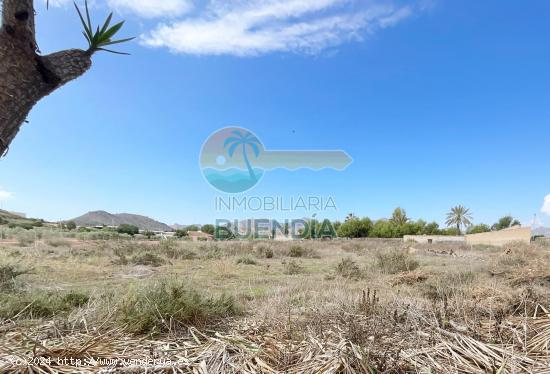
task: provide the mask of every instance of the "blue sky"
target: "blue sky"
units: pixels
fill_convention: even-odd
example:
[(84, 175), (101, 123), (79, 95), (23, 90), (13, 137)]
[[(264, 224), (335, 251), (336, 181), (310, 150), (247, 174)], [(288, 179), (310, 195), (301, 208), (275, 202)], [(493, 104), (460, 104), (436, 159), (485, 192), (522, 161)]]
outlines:
[[(69, 219), (91, 210), (144, 214), (169, 223), (211, 222), (221, 215), (214, 210), (214, 197), (221, 196), (204, 181), (197, 163), (202, 143), (216, 130), (233, 124), (250, 129), (271, 149), (343, 149), (353, 157), (354, 162), (346, 171), (270, 171), (248, 196), (333, 196), (339, 210), (318, 214), (340, 220), (349, 212), (373, 218), (388, 216), (397, 205), (406, 209), (410, 217), (442, 222), (449, 207), (461, 203), (471, 208), (475, 222), (492, 223), (503, 214), (512, 214), (528, 225), (536, 212), (540, 222), (550, 224), (550, 198), (550, 183), (548, 141), (550, 134), (550, 45), (549, 1), (426, 1), (298, 0), (206, 1), (96, 0), (92, 14), (98, 22), (110, 9), (116, 9), (116, 17), (128, 20), (122, 36), (140, 36), (136, 41), (118, 48), (133, 54), (127, 57), (98, 53), (92, 71), (38, 103), (0, 166), (0, 199), (2, 208), (52, 220)], [(66, 1), (57, 0), (48, 12), (38, 3), (37, 29), (40, 48), (45, 53), (85, 45), (74, 9)], [(219, 218), (242, 218), (243, 212)]]

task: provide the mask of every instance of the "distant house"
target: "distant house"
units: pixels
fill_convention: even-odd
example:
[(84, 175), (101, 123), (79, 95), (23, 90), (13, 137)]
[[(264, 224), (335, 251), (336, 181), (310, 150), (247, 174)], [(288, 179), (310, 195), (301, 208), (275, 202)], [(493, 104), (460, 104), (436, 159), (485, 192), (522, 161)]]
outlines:
[(464, 236), (456, 236), (434, 235), (404, 235), (404, 241), (406, 242), (410, 241), (427, 244), (447, 242), (465, 242), (466, 240)]
[(515, 226), (510, 228), (497, 231), (493, 231), (484, 233), (466, 235), (466, 242), (473, 245), (478, 244), (498, 246), (502, 246), (512, 242), (517, 242), (530, 243), (532, 238), (532, 231), (530, 227), (523, 228), (520, 226)]
[(427, 244), (445, 242), (463, 242), (472, 245), (483, 245), (502, 246), (512, 242), (519, 242), (530, 243), (532, 234), (530, 228), (523, 228), (519, 226), (514, 226), (514, 227), (497, 231), (492, 231), (484, 233), (474, 234), (470, 234), (463, 236), (448, 236), (412, 235), (408, 235), (404, 236), (404, 242), (413, 241), (419, 243), (429, 243)]
[(189, 239), (190, 237), (192, 241), (210, 241), (214, 240), (214, 236), (210, 234), (205, 233), (201, 231), (189, 231), (188, 233)]

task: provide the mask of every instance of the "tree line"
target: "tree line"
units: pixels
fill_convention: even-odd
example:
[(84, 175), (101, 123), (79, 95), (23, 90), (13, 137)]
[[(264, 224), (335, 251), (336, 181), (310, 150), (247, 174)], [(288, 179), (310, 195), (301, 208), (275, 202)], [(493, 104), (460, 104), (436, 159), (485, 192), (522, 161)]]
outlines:
[(406, 235), (445, 235), (456, 236), (464, 233), (471, 234), (496, 231), (516, 226), (521, 224), (518, 220), (509, 215), (504, 216), (491, 226), (487, 224), (481, 223), (474, 226), (472, 215), (469, 209), (459, 205), (451, 209), (447, 214), (445, 224), (448, 226), (443, 228), (436, 222), (427, 222), (421, 219), (415, 221), (409, 218), (405, 210), (399, 207), (394, 210), (390, 219), (381, 219), (374, 221), (367, 217), (361, 218), (352, 213), (348, 214), (343, 223), (337, 222), (333, 223), (334, 228), (338, 237), (355, 238), (401, 238)]

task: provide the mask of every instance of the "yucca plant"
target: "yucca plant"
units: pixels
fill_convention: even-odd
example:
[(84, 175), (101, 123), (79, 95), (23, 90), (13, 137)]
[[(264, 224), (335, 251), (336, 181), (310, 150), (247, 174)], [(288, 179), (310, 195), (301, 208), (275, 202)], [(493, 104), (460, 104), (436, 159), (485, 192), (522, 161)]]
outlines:
[(74, 4), (84, 28), (83, 34), (88, 42), (89, 46), (87, 52), (91, 54), (97, 51), (104, 51), (117, 54), (128, 55), (128, 53), (120, 52), (105, 48), (105, 47), (130, 41), (134, 39), (134, 37), (116, 40), (112, 39), (120, 30), (124, 24), (124, 20), (112, 26), (110, 24), (112, 19), (113, 13), (110, 13), (102, 27), (97, 26), (96, 31), (93, 31), (87, 0), (85, 0), (85, 12), (86, 18), (84, 18), (82, 13), (77, 4), (75, 2)]
[(41, 55), (35, 31), (35, 11), (34, 6), (35, 0), (0, 0), (1, 14), (0, 53), (0, 71), (10, 74), (0, 73), (0, 159), (7, 154), (10, 145), (17, 135), (21, 127), (25, 122), (31, 110), (41, 99), (86, 73), (92, 66), (92, 57), (94, 52), (103, 50), (114, 53), (121, 53), (106, 48), (112, 45), (132, 40), (132, 38), (115, 40), (115, 37), (123, 26), (122, 22), (111, 26), (112, 14), (97, 28), (93, 29), (87, 2), (85, 11), (81, 11), (76, 6), (84, 28), (84, 34), (89, 45), (85, 50), (76, 48), (67, 49), (48, 54)]

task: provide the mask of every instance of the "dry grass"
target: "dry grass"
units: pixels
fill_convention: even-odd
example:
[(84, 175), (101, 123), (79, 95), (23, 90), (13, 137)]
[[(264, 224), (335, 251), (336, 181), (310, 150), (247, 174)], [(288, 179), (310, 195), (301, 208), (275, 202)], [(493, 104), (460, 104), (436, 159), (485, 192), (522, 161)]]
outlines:
[[(0, 263), (10, 270), (33, 269), (32, 273), (5, 275), (9, 285), (17, 277), (17, 287), (0, 290), (4, 311), (0, 316), (0, 372), (14, 372), (13, 358), (70, 358), (121, 359), (170, 358), (172, 363), (161, 362), (149, 363), (148, 372), (220, 373), (399, 373), (403, 372), (518, 373), (549, 372), (550, 362), (550, 269), (550, 247), (514, 244), (503, 248), (474, 248), (451, 244), (424, 246), (386, 240), (281, 243), (277, 242), (223, 242), (217, 243), (66, 240), (65, 245), (52, 246), (49, 237), (34, 242), (32, 247), (20, 248), (16, 240), (0, 246)], [(50, 365), (22, 365), (19, 372), (75, 372), (72, 365)], [(145, 372), (145, 366), (119, 361), (117, 372)], [(108, 372), (103, 366), (79, 368), (79, 372)]]

